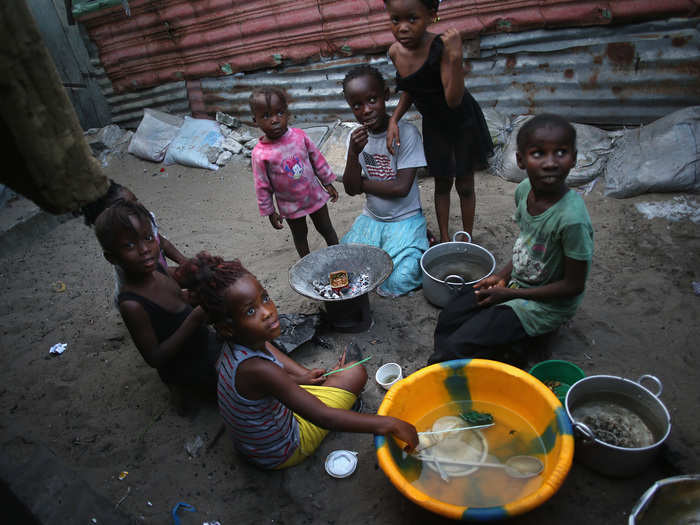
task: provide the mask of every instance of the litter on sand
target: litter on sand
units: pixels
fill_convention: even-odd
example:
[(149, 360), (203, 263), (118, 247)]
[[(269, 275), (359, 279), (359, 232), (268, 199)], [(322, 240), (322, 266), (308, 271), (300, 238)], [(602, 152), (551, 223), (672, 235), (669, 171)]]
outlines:
[(288, 354), (306, 342), (314, 338), (317, 330), (321, 323), (321, 318), (319, 314), (280, 314), (279, 319), (281, 330), (280, 336), (273, 341), (273, 344)]
[(689, 220), (696, 224), (700, 223), (700, 204), (694, 199), (689, 199), (684, 196), (675, 196), (672, 200), (655, 202), (641, 202), (635, 204), (636, 209), (648, 219), (659, 218), (664, 218), (670, 221), (675, 222), (683, 220)]
[(57, 343), (52, 346), (48, 352), (52, 355), (59, 355), (63, 353), (67, 348), (67, 343)]
[(173, 525), (180, 525), (180, 518), (178, 514), (179, 509), (183, 509), (184, 511), (191, 512), (196, 512), (196, 508), (188, 503), (182, 502), (178, 502), (172, 509), (171, 513), (173, 520)]

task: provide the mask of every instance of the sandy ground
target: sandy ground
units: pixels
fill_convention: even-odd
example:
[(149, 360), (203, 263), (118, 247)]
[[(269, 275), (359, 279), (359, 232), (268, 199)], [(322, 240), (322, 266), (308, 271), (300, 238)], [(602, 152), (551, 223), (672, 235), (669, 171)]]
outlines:
[[(182, 514), (181, 523), (318, 523), (341, 524), (438, 523), (442, 520), (405, 499), (378, 468), (371, 435), (331, 433), (314, 456), (293, 470), (263, 473), (238, 459), (227, 434), (215, 439), (221, 426), (215, 405), (202, 403), (188, 416), (179, 416), (156, 372), (143, 362), (111, 301), (113, 285), (112, 269), (102, 257), (93, 233), (78, 219), (72, 219), (45, 233), (28, 237), (0, 256), (2, 365), (0, 373), (0, 438), (4, 454), (31, 455), (34, 447), (43, 445), (120, 511), (138, 523), (171, 524), (170, 509), (178, 502), (188, 502), (198, 511)], [(645, 219), (632, 205), (639, 200), (668, 200), (667, 194), (619, 201), (603, 196), (601, 183), (585, 199), (595, 227), (595, 255), (585, 298), (576, 318), (559, 332), (551, 344), (552, 357), (575, 361), (588, 374), (612, 374), (634, 379), (652, 372), (665, 384), (661, 398), (671, 413), (673, 429), (664, 451), (642, 475), (622, 480), (602, 477), (575, 462), (562, 488), (545, 505), (510, 521), (517, 524), (554, 523), (624, 523), (636, 500), (656, 480), (682, 472), (700, 472), (697, 444), (700, 428), (696, 412), (700, 399), (698, 355), (700, 297), (694, 295), (690, 282), (700, 280), (700, 231), (695, 223)], [(202, 249), (228, 257), (238, 257), (262, 280), (282, 313), (315, 313), (320, 305), (295, 293), (289, 286), (287, 269), (298, 259), (288, 229), (276, 232), (257, 212), (248, 162), (235, 159), (218, 172), (174, 166), (160, 174), (160, 167), (125, 154), (114, 156), (104, 172), (127, 186), (156, 214), (162, 232), (188, 256)], [(371, 294), (374, 325), (368, 332), (356, 335), (324, 333), (332, 349), (307, 343), (292, 354), (305, 366), (332, 366), (344, 345), (353, 338), (374, 358), (367, 364), (370, 377), (383, 362), (398, 361), (407, 375), (426, 365), (438, 311), (419, 292), (394, 301)], [(477, 175), (476, 241), (493, 252), (500, 267), (507, 259), (517, 230), (512, 221), (514, 184), (486, 174)], [(358, 469), (349, 479), (335, 480), (324, 472), (324, 458), (335, 448), (359, 451)], [(342, 195), (330, 214), (339, 235), (346, 232), (361, 208), (362, 198)], [(363, 395), (367, 411), (376, 411), (384, 393), (371, 378)], [(431, 180), (422, 180), (420, 188), (429, 223), (435, 229)], [(206, 445), (192, 458), (184, 446), (199, 436)], [(50, 345), (66, 341), (69, 349), (60, 357), (49, 357)], [(74, 510), (72, 523), (88, 523), (92, 509)], [(453, 201), (452, 231), (458, 230), (458, 205)], [(312, 250), (322, 246), (322, 239), (315, 232), (310, 235)], [(66, 284), (65, 292), (53, 291), (56, 280)]]

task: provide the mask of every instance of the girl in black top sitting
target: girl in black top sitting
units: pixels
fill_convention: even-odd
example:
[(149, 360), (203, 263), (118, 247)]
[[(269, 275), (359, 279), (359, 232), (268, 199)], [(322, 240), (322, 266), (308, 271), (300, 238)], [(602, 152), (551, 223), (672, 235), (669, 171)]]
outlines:
[(200, 306), (192, 307), (180, 286), (159, 263), (159, 247), (153, 231), (151, 217), (148, 211), (140, 203), (124, 200), (118, 200), (99, 215), (95, 224), (95, 232), (107, 260), (122, 270), (124, 278), (118, 298), (119, 310), (136, 346), (147, 363), (157, 369), (162, 380), (168, 385), (199, 386), (215, 391), (217, 379), (215, 366), (221, 347), (214, 332), (207, 327), (207, 315)]

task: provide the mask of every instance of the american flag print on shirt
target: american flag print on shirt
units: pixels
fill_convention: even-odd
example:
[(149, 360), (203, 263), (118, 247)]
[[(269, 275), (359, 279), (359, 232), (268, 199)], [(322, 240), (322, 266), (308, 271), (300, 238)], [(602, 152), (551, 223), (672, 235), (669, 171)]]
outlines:
[(389, 179), (394, 178), (395, 173), (392, 167), (391, 157), (385, 154), (378, 153), (376, 154), (371, 154), (363, 151), (362, 153), (365, 166), (369, 176), (380, 179)]

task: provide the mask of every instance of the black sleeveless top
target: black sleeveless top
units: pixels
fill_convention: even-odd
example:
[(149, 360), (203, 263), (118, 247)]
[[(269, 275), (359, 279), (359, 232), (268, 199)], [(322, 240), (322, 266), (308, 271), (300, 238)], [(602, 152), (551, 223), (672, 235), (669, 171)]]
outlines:
[(471, 134), (475, 134), (477, 138), (476, 142), (484, 157), (488, 157), (493, 151), (492, 140), (480, 106), (465, 87), (464, 93), (460, 106), (456, 108), (450, 108), (447, 104), (444, 93), (444, 88), (441, 77), (441, 60), (444, 49), (444, 43), (438, 34), (431, 43), (427, 59), (417, 71), (405, 77), (401, 77), (397, 71), (396, 78), (397, 90), (407, 92), (412, 96), (416, 107), (423, 117), (423, 123), (424, 127), (455, 132), (468, 128)]
[[(215, 367), (222, 344), (217, 339), (215, 335), (206, 325), (202, 325), (188, 338), (183, 349), (168, 363), (157, 369), (164, 383), (187, 384), (197, 384), (209, 386), (215, 385), (217, 380)], [(128, 300), (133, 300), (140, 304), (147, 313), (159, 344), (168, 339), (182, 324), (193, 309), (191, 305), (186, 304), (184, 308), (176, 313), (170, 312), (152, 301), (140, 295), (128, 291), (118, 294), (118, 303)]]

